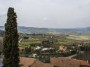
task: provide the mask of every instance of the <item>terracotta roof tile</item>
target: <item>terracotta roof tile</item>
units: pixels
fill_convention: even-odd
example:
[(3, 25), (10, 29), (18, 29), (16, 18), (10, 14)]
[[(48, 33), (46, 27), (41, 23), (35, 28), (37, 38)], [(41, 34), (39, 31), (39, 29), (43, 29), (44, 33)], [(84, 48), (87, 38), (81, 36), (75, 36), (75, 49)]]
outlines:
[(20, 57), (20, 63), (22, 66), (20, 67), (30, 67), (28, 66), (33, 67), (53, 67), (53, 65), (41, 62), (41, 61), (34, 59), (24, 57)]
[(32, 67), (53, 67), (53, 65), (41, 62), (41, 61), (38, 60), (34, 62), (31, 66)]
[(86, 66), (89, 66), (90, 64), (85, 61), (81, 60), (72, 59), (64, 57), (55, 58), (54, 56), (54, 58), (50, 58), (50, 61), (52, 65), (62, 67), (80, 67), (80, 65), (84, 66), (82, 65)]
[(35, 62), (35, 59), (23, 57), (20, 57), (20, 63), (22, 66), (23, 67), (27, 67), (31, 65)]
[(85, 66), (90, 66), (90, 65), (87, 61), (79, 60), (78, 60), (80, 63), (80, 65)]

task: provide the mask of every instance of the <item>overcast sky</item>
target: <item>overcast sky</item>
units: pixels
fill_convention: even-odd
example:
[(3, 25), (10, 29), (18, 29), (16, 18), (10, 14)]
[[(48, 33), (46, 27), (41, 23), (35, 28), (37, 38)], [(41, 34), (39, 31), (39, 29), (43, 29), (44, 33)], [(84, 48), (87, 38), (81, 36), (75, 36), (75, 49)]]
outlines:
[(17, 21), (18, 21), (18, 25), (21, 26), (36, 27), (51, 28), (70, 28), (85, 27), (90, 27), (90, 0), (0, 0), (0, 27), (2, 24), (3, 26), (6, 21), (7, 11), (9, 7), (14, 7), (16, 12), (18, 16)]

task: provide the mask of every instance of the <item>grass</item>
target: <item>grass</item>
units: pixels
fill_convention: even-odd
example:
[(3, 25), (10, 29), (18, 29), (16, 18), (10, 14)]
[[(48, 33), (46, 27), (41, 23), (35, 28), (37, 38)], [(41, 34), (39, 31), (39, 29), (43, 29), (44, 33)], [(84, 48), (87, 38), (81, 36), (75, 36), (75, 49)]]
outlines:
[(72, 40), (66, 39), (61, 39), (57, 42), (60, 44), (67, 44), (71, 42), (72, 42)]
[[(74, 42), (76, 40), (90, 40), (90, 35), (68, 35), (70, 36), (60, 37), (56, 37), (56, 41), (53, 41), (55, 42), (51, 45), (56, 48), (57, 48), (61, 45), (65, 45), (72, 44), (72, 42)], [(23, 48), (30, 46), (31, 44), (35, 46), (42, 43), (42, 41), (47, 40), (48, 40), (50, 36), (31, 36), (30, 35), (29, 40), (28, 42), (23, 42), (19, 43), (20, 48), (21, 47), (25, 47)]]
[(0, 43), (4, 42), (3, 41), (3, 38), (1, 36), (0, 38)]
[(23, 42), (19, 43), (20, 48), (21, 47), (25, 47), (23, 48), (27, 47), (32, 44), (35, 45), (36, 44), (40, 44), (42, 42), (38, 41), (34, 41), (36, 42)]
[(0, 37), (0, 41), (2, 38), (3, 37)]
[(68, 39), (79, 40), (90, 40), (90, 35), (69, 35), (71, 36), (67, 37)]

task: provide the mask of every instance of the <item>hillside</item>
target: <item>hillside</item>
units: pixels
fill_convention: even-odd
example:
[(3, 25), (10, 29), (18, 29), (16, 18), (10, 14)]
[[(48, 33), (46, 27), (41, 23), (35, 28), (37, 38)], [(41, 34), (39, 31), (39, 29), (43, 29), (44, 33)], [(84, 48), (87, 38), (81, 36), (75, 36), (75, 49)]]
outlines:
[[(36, 34), (41, 33), (45, 33), (43, 34), (48, 33), (56, 33), (69, 34), (90, 34), (90, 27), (84, 28), (67, 28), (65, 29), (61, 28), (63, 29), (56, 28), (58, 29), (52, 28), (43, 28), (29, 27), (20, 26), (18, 27), (19, 33), (25, 33), (29, 34), (36, 33)], [(0, 26), (0, 29), (3, 30), (4, 30), (4, 26)]]
[(0, 36), (3, 36), (4, 35), (4, 31), (0, 30)]

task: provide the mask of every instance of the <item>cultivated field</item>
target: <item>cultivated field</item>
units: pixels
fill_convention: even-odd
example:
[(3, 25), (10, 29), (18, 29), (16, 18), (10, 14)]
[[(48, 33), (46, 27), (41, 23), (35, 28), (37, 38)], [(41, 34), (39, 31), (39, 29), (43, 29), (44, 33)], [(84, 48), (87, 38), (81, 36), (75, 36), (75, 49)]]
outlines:
[(90, 35), (69, 35), (67, 38), (69, 39), (78, 40), (90, 40)]

